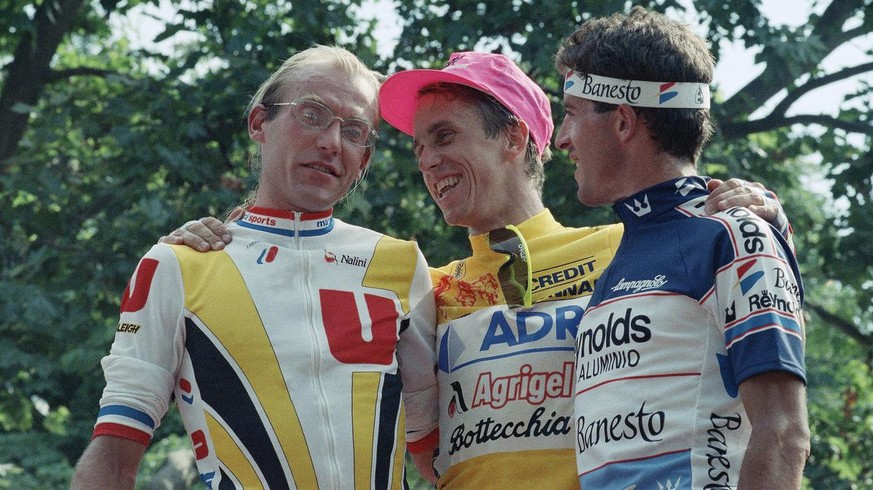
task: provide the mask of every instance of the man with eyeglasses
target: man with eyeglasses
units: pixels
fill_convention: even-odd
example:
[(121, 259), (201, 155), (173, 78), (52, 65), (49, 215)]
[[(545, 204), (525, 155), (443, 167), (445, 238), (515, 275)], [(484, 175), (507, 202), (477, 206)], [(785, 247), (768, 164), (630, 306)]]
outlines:
[[(434, 303), (427, 265), (416, 244), (344, 223), (332, 216), (332, 208), (364, 174), (372, 152), (378, 120), (377, 92), (382, 78), (344, 49), (318, 46), (293, 55), (260, 88), (248, 107), (248, 132), (260, 151), (259, 189), (241, 219), (227, 228), (236, 239), (221, 251), (201, 254), (186, 247), (157, 244), (142, 258), (122, 298), (121, 317), (110, 353), (102, 362), (106, 382), (92, 440), (77, 465), (71, 488), (133, 489), (137, 470), (149, 440), (174, 398), (194, 450), (201, 479), (208, 488), (405, 488), (405, 431), (424, 419), (423, 433), (432, 430), (431, 408), (414, 401), (434, 399)], [(401, 387), (410, 404), (401, 402)], [(414, 420), (404, 424), (404, 413)]]
[[(565, 76), (564, 93), (565, 118), (554, 143), (574, 160), (579, 201), (590, 206), (612, 204), (626, 231), (611, 264), (603, 271), (577, 332), (574, 436), (581, 488), (675, 488), (799, 489), (810, 443), (806, 406), (802, 280), (792, 249), (779, 233), (744, 208), (732, 208), (707, 216), (703, 211), (707, 182), (697, 174), (696, 162), (713, 130), (709, 112), (709, 89), (715, 63), (706, 43), (687, 26), (637, 6), (630, 13), (589, 20), (563, 42), (556, 57), (557, 70)], [(614, 359), (605, 370), (602, 359)]]
[[(388, 78), (380, 91), (381, 112), (387, 122), (414, 138), (415, 153), (426, 186), (449, 224), (468, 228), (473, 255), (432, 270), (438, 314), (438, 358), (439, 400), (433, 402), (440, 420), (439, 429), (408, 446), (420, 472), (433, 480), (435, 466), (441, 488), (579, 488), (574, 462), (573, 382), (574, 340), (578, 324), (597, 277), (607, 265), (621, 238), (621, 226), (570, 229), (559, 224), (542, 204), (543, 162), (550, 157), (549, 145), (553, 129), (549, 99), (541, 89), (507, 57), (494, 53), (454, 53), (442, 70), (406, 70)], [(744, 204), (776, 220), (780, 214), (775, 203), (731, 180), (714, 194), (712, 206)], [(189, 223), (164, 239), (182, 241), (198, 248), (220, 247), (224, 227), (212, 217)]]

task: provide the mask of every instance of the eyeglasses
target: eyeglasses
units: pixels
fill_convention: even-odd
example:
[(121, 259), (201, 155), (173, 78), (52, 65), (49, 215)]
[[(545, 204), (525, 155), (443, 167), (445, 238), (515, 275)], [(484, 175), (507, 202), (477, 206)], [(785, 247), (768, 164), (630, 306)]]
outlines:
[(506, 254), (509, 259), (498, 269), (498, 279), (507, 305), (531, 307), (532, 303), (532, 267), (528, 247), (520, 231), (515, 226), (509, 225), (504, 228), (490, 231), (487, 237), (489, 241), (491, 250), (497, 253)]
[(325, 130), (336, 120), (340, 120), (340, 127), (341, 137), (346, 141), (359, 147), (370, 147), (374, 145), (378, 136), (372, 125), (363, 119), (357, 118), (344, 119), (335, 115), (330, 108), (321, 103), (311, 100), (298, 100), (294, 102), (283, 102), (270, 104), (266, 107), (281, 106), (290, 106), (292, 113), (300, 123), (310, 129)]

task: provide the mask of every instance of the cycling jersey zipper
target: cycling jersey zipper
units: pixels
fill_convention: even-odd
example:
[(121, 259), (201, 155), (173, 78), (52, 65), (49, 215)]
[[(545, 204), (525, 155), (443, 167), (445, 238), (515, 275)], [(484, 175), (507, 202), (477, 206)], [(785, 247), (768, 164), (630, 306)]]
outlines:
[(312, 343), (311, 362), (313, 370), (313, 381), (317, 386), (320, 399), (321, 410), (322, 428), (327, 434), (326, 443), (326, 449), (329, 453), (328, 458), (331, 469), (327, 475), (330, 481), (327, 488), (339, 489), (340, 485), (337, 479), (341, 472), (335, 446), (332, 442), (339, 440), (335, 437), (333, 425), (330, 420), (329, 398), (326, 394), (322, 380), (321, 371), (322, 367), (320, 337), (318, 315), (314, 307), (316, 303), (312, 287), (311, 278), (312, 273), (308, 250), (301, 250), (300, 241), (300, 225), (303, 213), (294, 212), (294, 236), (297, 249), (303, 252), (303, 269), (304, 291), (306, 295), (307, 315), (309, 319), (310, 338)]

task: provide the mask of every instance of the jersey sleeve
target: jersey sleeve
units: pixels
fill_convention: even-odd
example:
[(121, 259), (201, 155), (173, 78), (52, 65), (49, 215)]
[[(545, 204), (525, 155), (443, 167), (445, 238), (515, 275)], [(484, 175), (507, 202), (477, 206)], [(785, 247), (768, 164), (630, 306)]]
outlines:
[(417, 257), (410, 297), (411, 309), (408, 326), (401, 331), (397, 349), (398, 361), (400, 367), (403, 384), (403, 397), (406, 410), (406, 440), (413, 443), (426, 437), (438, 427), (438, 389), (435, 369), (436, 363), (436, 311), (433, 290), (429, 270), (422, 254), (416, 245), (415, 250)]
[(101, 362), (106, 382), (93, 435), (114, 435), (148, 444), (161, 419), (168, 409), (175, 381), (175, 374), (182, 359), (184, 344), (183, 286), (177, 259), (169, 246), (159, 244), (154, 246), (140, 261), (122, 297), (120, 318), (109, 354)]
[(725, 212), (725, 236), (722, 254), (724, 264), (718, 270), (715, 280), (717, 306), (714, 313), (723, 327), (727, 358), (722, 360), (722, 373), (734, 388), (748, 378), (770, 371), (785, 371), (795, 375), (805, 382), (804, 349), (804, 334), (801, 313), (803, 294), (802, 283), (793, 252), (784, 237), (759, 218), (743, 208), (734, 208)]

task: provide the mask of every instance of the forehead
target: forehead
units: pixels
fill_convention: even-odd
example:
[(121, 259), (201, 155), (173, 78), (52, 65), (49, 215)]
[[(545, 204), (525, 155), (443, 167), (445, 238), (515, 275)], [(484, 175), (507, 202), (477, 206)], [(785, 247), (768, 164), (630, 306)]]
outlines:
[(575, 110), (590, 109), (594, 109), (594, 103), (593, 101), (576, 96), (565, 93), (563, 97), (563, 103), (564, 107)]
[(290, 102), (299, 98), (308, 98), (320, 101), (329, 107), (338, 115), (349, 116), (363, 116), (375, 121), (378, 117), (378, 109), (377, 88), (368, 80), (362, 76), (356, 76), (327, 63), (302, 67), (286, 85), (284, 89), (285, 98)]
[(451, 125), (466, 125), (471, 123), (471, 118), (478, 117), (478, 112), (474, 109), (473, 105), (461, 97), (444, 93), (429, 93), (417, 98), (413, 131), (415, 137), (422, 136), (427, 132), (433, 130), (436, 126)]

